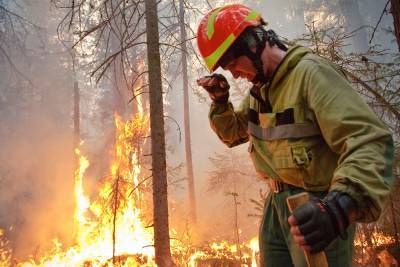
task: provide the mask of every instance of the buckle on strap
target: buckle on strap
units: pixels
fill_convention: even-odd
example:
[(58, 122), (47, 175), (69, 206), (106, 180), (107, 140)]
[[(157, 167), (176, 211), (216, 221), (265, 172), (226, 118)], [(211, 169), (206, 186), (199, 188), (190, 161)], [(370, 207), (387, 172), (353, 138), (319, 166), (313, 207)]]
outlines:
[(284, 184), (281, 182), (270, 178), (269, 180), (269, 184), (271, 189), (274, 193), (280, 193), (284, 191)]

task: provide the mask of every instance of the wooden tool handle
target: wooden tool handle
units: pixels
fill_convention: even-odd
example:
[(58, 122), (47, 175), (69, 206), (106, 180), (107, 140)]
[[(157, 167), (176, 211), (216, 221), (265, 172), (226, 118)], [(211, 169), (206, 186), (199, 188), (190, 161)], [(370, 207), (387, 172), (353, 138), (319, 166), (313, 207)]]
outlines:
[[(304, 251), (305, 256), (307, 263), (309, 267), (328, 267), (328, 264), (326, 256), (324, 252), (323, 251), (316, 253), (312, 254), (306, 251)], [(307, 192), (304, 192), (291, 196), (287, 198), (287, 204), (291, 212), (309, 200), (309, 196)]]

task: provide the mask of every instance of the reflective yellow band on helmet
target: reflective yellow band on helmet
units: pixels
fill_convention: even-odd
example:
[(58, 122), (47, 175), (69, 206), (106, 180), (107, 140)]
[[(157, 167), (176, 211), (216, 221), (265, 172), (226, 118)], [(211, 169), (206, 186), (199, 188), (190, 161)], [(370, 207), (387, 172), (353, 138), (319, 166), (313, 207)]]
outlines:
[(208, 19), (207, 26), (207, 35), (209, 40), (211, 39), (214, 33), (215, 29), (214, 27), (215, 19), (218, 14), (223, 7), (219, 7), (221, 8), (218, 8), (212, 12)]
[(236, 39), (235, 38), (234, 34), (230, 34), (224, 41), (212, 54), (208, 56), (204, 59), (209, 70), (211, 71), (213, 67), (218, 61), (234, 41)]
[(245, 19), (247, 21), (255, 19), (259, 16), (259, 13), (253, 10), (251, 13), (249, 13)]

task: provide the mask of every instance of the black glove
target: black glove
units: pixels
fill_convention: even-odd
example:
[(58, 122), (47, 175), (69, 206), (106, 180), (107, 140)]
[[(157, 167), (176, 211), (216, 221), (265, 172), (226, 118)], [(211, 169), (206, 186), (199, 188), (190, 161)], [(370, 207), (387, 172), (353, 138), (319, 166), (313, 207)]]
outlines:
[(339, 236), (343, 239), (347, 239), (347, 227), (356, 219), (358, 212), (358, 208), (356, 203), (348, 194), (336, 191), (332, 191), (322, 200), (318, 198), (313, 198), (303, 205), (293, 211), (293, 215), (296, 219), (298, 228), (300, 232), (304, 237), (305, 244), (310, 247), (310, 252), (313, 253), (324, 250), (333, 240)]
[(229, 95), (229, 89), (230, 87), (228, 82), (224, 76), (220, 74), (213, 74), (209, 76), (206, 76), (197, 80), (197, 84), (205, 89), (209, 94), (210, 98), (214, 101), (218, 103), (225, 103), (228, 101)]

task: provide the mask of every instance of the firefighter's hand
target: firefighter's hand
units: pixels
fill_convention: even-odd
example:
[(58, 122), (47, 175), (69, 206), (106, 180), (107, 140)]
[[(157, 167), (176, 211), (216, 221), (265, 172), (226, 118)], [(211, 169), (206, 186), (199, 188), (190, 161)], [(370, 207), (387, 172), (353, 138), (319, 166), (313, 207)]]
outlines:
[(220, 74), (211, 74), (213, 75), (203, 77), (197, 80), (197, 84), (205, 89), (209, 94), (210, 98), (214, 101), (218, 103), (225, 103), (228, 101), (229, 95), (229, 88), (230, 88), (229, 84), (224, 76)]
[(331, 242), (339, 236), (343, 239), (347, 239), (347, 227), (356, 220), (358, 209), (356, 203), (351, 197), (344, 193), (332, 191), (322, 200), (317, 198), (313, 198), (303, 205), (294, 210), (292, 215), (288, 219), (288, 221), (291, 226), (290, 230), (295, 242), (304, 250), (314, 253), (319, 252), (328, 247)]

